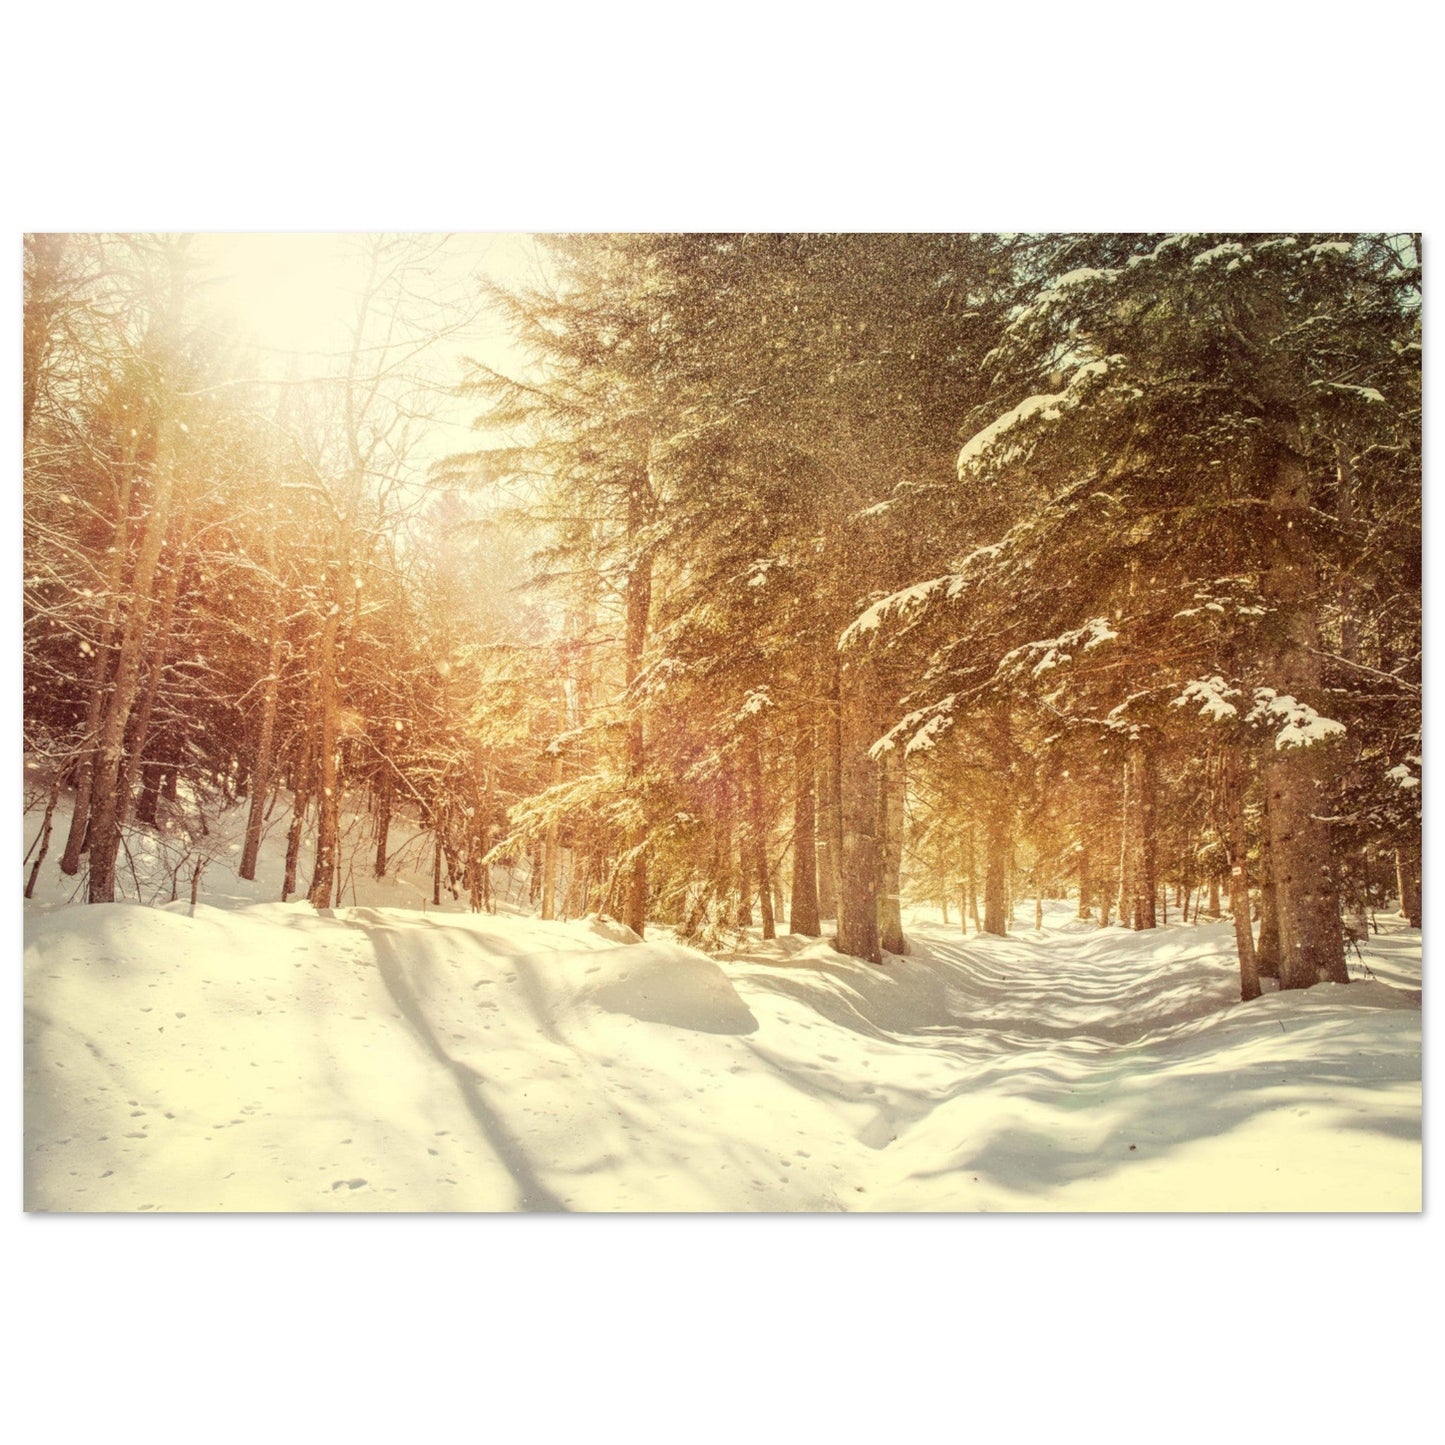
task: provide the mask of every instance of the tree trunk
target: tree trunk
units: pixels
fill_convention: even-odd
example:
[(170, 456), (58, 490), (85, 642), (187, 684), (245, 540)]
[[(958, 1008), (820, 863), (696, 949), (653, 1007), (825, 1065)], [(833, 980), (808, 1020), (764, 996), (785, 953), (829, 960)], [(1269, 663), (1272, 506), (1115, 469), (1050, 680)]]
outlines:
[(1347, 982), (1337, 896), (1333, 882), (1328, 825), (1319, 820), (1327, 811), (1325, 778), (1317, 770), (1293, 759), (1283, 760), (1274, 757), (1265, 766), (1265, 781), (1270, 794), (1271, 849), (1280, 943), (1280, 980), (1282, 989), (1307, 988), (1320, 981)]
[(777, 937), (767, 854), (767, 824), (761, 760), (761, 749), (755, 722), (748, 727), (745, 743), (750, 816), (748, 830), (754, 876), (757, 882), (763, 939), (768, 940)]
[(813, 725), (810, 719), (798, 727), (794, 747), (794, 781), (793, 860), (790, 911), (790, 932), (795, 935), (817, 937), (821, 935), (816, 839)]
[(1083, 845), (1080, 850), (1078, 867), (1079, 889), (1079, 897), (1077, 917), (1081, 920), (1088, 920), (1092, 915), (1091, 903), (1093, 887), (1090, 852), (1087, 845)]
[(174, 614), (191, 536), (191, 519), (196, 505), (193, 491), (186, 499), (177, 525), (173, 563), (165, 584), (145, 688), (137, 715), (133, 741), (125, 766), (119, 797), (119, 822), (123, 827), (130, 811), (137, 779), (141, 771), (155, 705), (164, 672), (166, 657), (170, 646)]
[(331, 907), (333, 877), (336, 868), (339, 833), (339, 785), (338, 764), (340, 709), (337, 680), (337, 646), (341, 607), (338, 582), (332, 588), (333, 602), (324, 623), (318, 648), (317, 697), (317, 724), (319, 739), (317, 759), (318, 783), (318, 818), (314, 868), (308, 898), (318, 911)]
[(1243, 761), (1237, 748), (1232, 748), (1226, 753), (1223, 782), (1226, 835), (1225, 840), (1229, 864), (1229, 900), (1239, 958), (1242, 1001), (1250, 1001), (1261, 995), (1259, 966), (1253, 942), (1247, 869), (1247, 845), (1244, 806), (1244, 774)]
[[(1332, 788), (1337, 768), (1330, 741), (1291, 746), (1286, 733), (1285, 745), (1268, 748), (1263, 780), (1268, 797), (1271, 857), (1280, 935), (1280, 984), (1283, 989), (1307, 988), (1320, 981), (1347, 983), (1338, 892), (1333, 872), (1329, 823)], [(1268, 678), (1278, 694), (1312, 706), (1323, 702), (1320, 683), (1319, 636), (1315, 613), (1316, 567), (1310, 535), (1309, 471), (1298, 449), (1298, 436), (1292, 433), (1280, 444), (1270, 508), (1272, 565), (1262, 576), (1262, 592), (1275, 610), (1276, 639)]]
[(985, 862), (983, 931), (994, 936), (1006, 936), (1008, 919), (1007, 874), (1012, 841), (1002, 806), (995, 804), (985, 821)]
[[(1356, 555), (1362, 545), (1355, 522), (1355, 495), (1356, 485), (1354, 461), (1344, 443), (1338, 439), (1335, 444), (1338, 489), (1337, 496), (1337, 517), (1346, 555)], [(1360, 623), (1356, 584), (1349, 568), (1341, 568), (1336, 580), (1336, 596), (1339, 613), (1340, 639), (1340, 654), (1347, 662), (1358, 662), (1360, 646)]]
[(735, 893), (746, 892), (746, 883), (739, 889), (735, 871), (736, 850), (734, 846), (735, 822), (735, 802), (731, 777), (725, 775), (719, 780), (711, 873), (714, 883), (714, 915), (719, 927), (737, 922), (738, 908)]
[[(644, 468), (629, 482), (627, 524), (628, 543), (631, 555), (625, 594), (625, 656), (627, 773), (631, 789), (640, 794), (646, 759), (641, 702), (634, 689), (641, 672), (649, 622), (652, 580), (652, 553), (638, 538), (650, 517), (652, 498), (650, 480)], [(623, 922), (640, 937), (644, 936), (648, 898), (648, 869), (645, 851), (646, 832), (643, 824), (632, 831), (628, 843), (634, 854), (627, 872)]]
[(1261, 977), (1278, 979), (1280, 975), (1280, 941), (1277, 904), (1269, 846), (1267, 840), (1261, 850), (1260, 907), (1260, 925), (1256, 948), (1256, 965)]
[(977, 855), (975, 826), (971, 821), (968, 827), (965, 866), (966, 900), (966, 913), (963, 923), (963, 932), (967, 932), (967, 920), (971, 920), (975, 934), (981, 933), (983, 929), (980, 917), (977, 882)]
[(165, 764), (159, 761), (150, 761), (142, 763), (140, 791), (135, 810), (135, 817), (138, 822), (153, 827), (157, 825), (162, 776), (165, 771)]
[(376, 834), (376, 851), (374, 863), (374, 875), (379, 879), (386, 877), (388, 862), (388, 844), (393, 798), (393, 784), (390, 760), (383, 751), (381, 759), (381, 775), (378, 788)]
[(42, 830), (38, 841), (39, 847), (24, 892), (24, 898), (32, 898), (40, 868), (47, 854), (51, 836), (53, 815), (58, 803), (61, 784), (62, 770), (57, 767), (52, 784), (43, 821)]
[(1422, 902), (1421, 851), (1419, 843), (1412, 841), (1395, 850), (1396, 881), (1399, 900), (1399, 916), (1405, 919), (1412, 928), (1422, 928)]
[(901, 921), (901, 869), (906, 799), (906, 774), (901, 750), (895, 747), (882, 754), (877, 765), (879, 784), (879, 935), (880, 946), (883, 951), (897, 955), (907, 954), (908, 948)]
[[(545, 835), (542, 858), (541, 919), (546, 920), (555, 920), (560, 861), (559, 824), (554, 806), (550, 815)], [(554, 789), (560, 786), (562, 779), (562, 761), (560, 752), (554, 742), (550, 765), (549, 786)]]
[(1130, 740), (1124, 766), (1123, 805), (1121, 815), (1121, 873), (1119, 911), (1121, 921), (1135, 931), (1157, 927), (1156, 834), (1156, 770), (1152, 753), (1143, 740), (1136, 737)]
[(776, 939), (776, 930), (774, 910), (765, 843), (760, 841), (754, 848), (757, 871), (762, 932), (762, 939), (767, 940)]
[(745, 837), (740, 837), (738, 841), (737, 855), (738, 871), (738, 895), (736, 917), (736, 926), (741, 929), (751, 927), (753, 922), (752, 895), (755, 882), (749, 845)]
[(274, 728), (278, 702), (281, 665), (285, 647), (284, 628), (279, 614), (273, 619), (272, 638), (263, 693), (259, 734), (253, 771), (251, 800), (239, 873), (243, 879), (251, 880), (255, 878), (262, 832), (266, 799), (270, 784), (273, 759)]
[(483, 868), (481, 864), (481, 853), (480, 840), (476, 834), (477, 822), (474, 815), (466, 841), (466, 855), (464, 867), (464, 885), (468, 891), (470, 912), (477, 913), (484, 911)]
[(826, 664), (827, 688), (818, 728), (820, 743), (819, 751), (822, 792), (818, 831), (818, 846), (822, 853), (819, 869), (819, 909), (821, 917), (837, 919), (842, 887), (842, 826), (839, 792), (841, 749), (840, 665), (836, 650), (830, 648)]
[(286, 857), (281, 898), (284, 903), (297, 888), (297, 870), (304, 823), (313, 784), (313, 719), (307, 718), (304, 724), (299, 757), (296, 767), (296, 784), (293, 796), (293, 814), (288, 830)]
[(1013, 901), (1011, 885), (1014, 845), (1012, 831), (1014, 808), (1011, 716), (1007, 706), (1000, 706), (991, 720), (988, 743), (990, 762), (995, 781), (987, 796), (988, 814), (984, 821), (984, 910), (983, 931), (994, 936), (1006, 936), (1011, 922)]
[(878, 845), (878, 768), (868, 752), (877, 734), (874, 680), (871, 661), (861, 657), (850, 661), (840, 676), (840, 724), (839, 808), (842, 834), (842, 862), (838, 906), (838, 951), (880, 965), (882, 961), (878, 927), (879, 850)]

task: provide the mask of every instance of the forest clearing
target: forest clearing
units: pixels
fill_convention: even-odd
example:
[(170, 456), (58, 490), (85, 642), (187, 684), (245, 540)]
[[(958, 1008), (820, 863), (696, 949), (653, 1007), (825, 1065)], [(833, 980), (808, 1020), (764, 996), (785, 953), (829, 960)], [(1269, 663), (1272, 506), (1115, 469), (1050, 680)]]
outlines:
[(710, 234), (25, 237), (26, 1207), (38, 1210), (814, 1211), (1419, 1210), (1422, 875), (1421, 249), (1409, 234)]

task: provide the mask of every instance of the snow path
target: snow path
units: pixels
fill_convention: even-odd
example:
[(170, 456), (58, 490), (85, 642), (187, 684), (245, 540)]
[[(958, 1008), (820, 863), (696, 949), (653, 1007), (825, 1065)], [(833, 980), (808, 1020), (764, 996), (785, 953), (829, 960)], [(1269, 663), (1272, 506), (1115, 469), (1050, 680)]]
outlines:
[(914, 918), (912, 954), (879, 970), (791, 936), (716, 960), (669, 942), (626, 943), (608, 926), (361, 906), (320, 915), (296, 902), (227, 908), (37, 907), (26, 912), (26, 1208), (34, 1210), (606, 1210), (1412, 1210), (1420, 1208), (1419, 932), (1394, 927), (1369, 943), (1366, 959), (1378, 980), (1238, 1003), (1227, 922), (1137, 934), (1076, 924), (1060, 904), (1043, 932), (981, 939)]

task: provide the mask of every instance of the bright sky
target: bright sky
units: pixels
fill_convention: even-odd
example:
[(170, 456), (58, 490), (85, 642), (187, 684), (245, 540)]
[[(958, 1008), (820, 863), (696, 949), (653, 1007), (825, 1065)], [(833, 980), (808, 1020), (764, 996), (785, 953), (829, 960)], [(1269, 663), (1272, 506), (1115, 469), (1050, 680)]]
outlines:
[[(211, 233), (197, 236), (192, 253), (208, 274), (210, 302), (263, 350), (263, 370), (278, 376), (294, 367), (301, 377), (334, 374), (349, 349), (359, 293), (368, 273), (362, 235), (344, 233)], [(539, 251), (530, 235), (510, 233), (419, 238), (440, 243), (429, 282), (417, 287), (423, 293), (419, 309), (429, 324), (453, 324), (476, 306), (476, 277), (484, 275), (507, 286), (526, 286), (541, 277)], [(429, 368), (446, 381), (460, 379), (462, 358), (468, 355), (514, 375), (526, 365), (494, 320), (482, 313), (460, 333), (440, 341)], [(443, 408), (436, 439), (428, 450), (440, 455), (475, 444), (468, 431), (475, 405), (459, 399)], [(455, 306), (436, 311), (426, 303), (455, 297)]]
[[(366, 273), (359, 235), (342, 233), (213, 233), (197, 237), (196, 254), (216, 278), (212, 296), (262, 345), (282, 352), (307, 355), (344, 350), (359, 288)], [(523, 234), (467, 234), (428, 238), (442, 243), (437, 280), (445, 289), (464, 284), (469, 275), (481, 272), (506, 285), (525, 284), (537, 274), (538, 256), (531, 238)]]
[(332, 352), (345, 344), (345, 319), (353, 301), (347, 290), (356, 284), (343, 237), (323, 234), (236, 234), (198, 237), (197, 249), (217, 276), (212, 295), (243, 331), (253, 334), (261, 345), (287, 353)]

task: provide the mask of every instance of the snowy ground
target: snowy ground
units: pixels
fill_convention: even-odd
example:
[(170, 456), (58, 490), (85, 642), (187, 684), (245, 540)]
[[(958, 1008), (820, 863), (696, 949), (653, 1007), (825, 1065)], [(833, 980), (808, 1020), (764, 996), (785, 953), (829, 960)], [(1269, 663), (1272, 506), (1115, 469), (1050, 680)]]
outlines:
[[(912, 954), (878, 969), (793, 937), (714, 959), (654, 938), (639, 945), (615, 925), (365, 905), (318, 914), (305, 903), (260, 903), (269, 880), (243, 885), (227, 871), (222, 847), (199, 906), (32, 904), (25, 917), (25, 1202), (36, 1211), (1010, 1211), (1419, 1210), (1421, 1203), (1420, 935), (1384, 918), (1363, 959), (1375, 979), (1239, 1004), (1227, 922), (1138, 933), (1080, 925), (1054, 904), (1043, 931), (983, 940), (915, 915)], [(39, 893), (55, 899), (59, 873)]]

